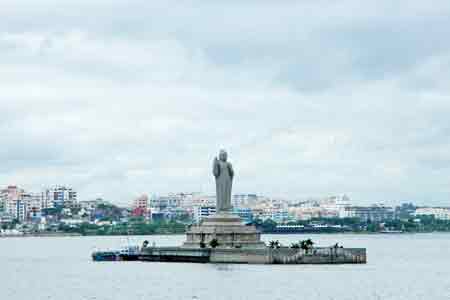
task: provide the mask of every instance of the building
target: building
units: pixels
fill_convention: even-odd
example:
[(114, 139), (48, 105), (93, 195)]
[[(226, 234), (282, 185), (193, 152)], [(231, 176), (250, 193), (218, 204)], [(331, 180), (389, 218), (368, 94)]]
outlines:
[(352, 206), (348, 207), (345, 207), (344, 217), (358, 218), (362, 221), (366, 222), (370, 221), (375, 222), (379, 222), (387, 220), (391, 220), (394, 219), (394, 210), (392, 207), (380, 206), (371, 206), (367, 207), (359, 206)]
[(236, 208), (247, 207), (251, 207), (257, 204), (258, 202), (258, 196), (255, 194), (236, 194), (232, 196), (231, 202), (232, 206)]
[(133, 201), (132, 210), (132, 216), (138, 217), (137, 216), (143, 217), (147, 217), (150, 209), (149, 206), (149, 200), (148, 196), (144, 194), (137, 198)]
[(158, 210), (163, 211), (167, 209), (172, 209), (180, 207), (183, 201), (183, 197), (178, 194), (173, 194), (166, 196), (161, 196), (155, 197), (151, 199), (150, 204), (151, 208), (157, 209)]
[(99, 205), (109, 205), (110, 203), (106, 201), (101, 198), (98, 198), (94, 200), (90, 200), (80, 201), (78, 204), (79, 208), (89, 212), (93, 212)]
[(3, 208), (3, 212), (11, 218), (16, 219), (21, 222), (26, 220), (30, 218), (30, 213), (31, 216), (39, 214), (41, 210), (41, 206), (42, 198), (40, 194), (28, 193), (21, 189), (16, 186), (10, 185), (6, 189), (2, 190), (0, 196)]
[(3, 204), (4, 209), (4, 213), (14, 219), (21, 221), (25, 220), (26, 216), (26, 211), (27, 207), (25, 203), (22, 198), (23, 193), (24, 195), (24, 190), (12, 185), (1, 191), (1, 197)]
[(253, 213), (251, 209), (249, 208), (245, 208), (233, 207), (233, 214), (237, 215), (242, 219), (244, 223), (251, 223), (253, 220)]
[(12, 216), (7, 214), (1, 213), (0, 214), (0, 224), (7, 223), (11, 223), (13, 220)]
[(48, 189), (44, 192), (44, 198), (45, 208), (56, 207), (74, 207), (77, 203), (77, 192), (72, 189), (74, 188), (63, 186), (58, 186)]
[(216, 206), (216, 204), (217, 200), (215, 195), (196, 195), (192, 200), (192, 205), (193, 207), (202, 206)]
[(3, 213), (5, 209), (5, 201), (3, 201), (3, 198), (0, 191), (0, 213)]
[(426, 215), (433, 216), (437, 219), (442, 220), (450, 220), (450, 207), (417, 207), (414, 213), (414, 216)]
[(200, 223), (201, 219), (202, 221), (203, 219), (213, 215), (216, 213), (216, 206), (196, 206), (194, 209), (194, 220), (196, 223)]
[(289, 205), (289, 213), (297, 219), (302, 220), (308, 220), (314, 218), (342, 218), (346, 216), (345, 208), (350, 206), (350, 198), (345, 195), (340, 196), (330, 196), (324, 198), (310, 199)]
[(43, 207), (44, 200), (43, 193), (24, 193), (20, 196), (26, 206), (25, 211), (26, 216), (24, 217), (27, 219), (33, 219), (40, 218)]
[(144, 194), (134, 200), (133, 204), (133, 208), (140, 208), (144, 210), (148, 210), (149, 208), (149, 200), (148, 196)]
[(314, 218), (321, 218), (323, 217), (325, 212), (322, 208), (318, 207), (289, 207), (288, 211), (289, 215), (293, 216), (296, 220), (310, 220)]
[(57, 187), (53, 189), (49, 189), (40, 193), (28, 192), (14, 185), (11, 185), (0, 191), (0, 202), (2, 203), (3, 213), (9, 215), (11, 218), (16, 219), (21, 222), (31, 220), (37, 220), (41, 218), (43, 209), (50, 208), (57, 206), (65, 208), (70, 207), (76, 204), (76, 193), (71, 188)]
[(395, 208), (395, 217), (396, 219), (400, 219), (407, 220), (414, 216), (414, 215), (416, 211), (417, 207), (411, 203), (404, 203)]
[(177, 199), (175, 203), (179, 207), (186, 209), (191, 209), (194, 205), (194, 199), (198, 198), (201, 194), (197, 192), (191, 192), (187, 193), (169, 194), (169, 198), (170, 197)]

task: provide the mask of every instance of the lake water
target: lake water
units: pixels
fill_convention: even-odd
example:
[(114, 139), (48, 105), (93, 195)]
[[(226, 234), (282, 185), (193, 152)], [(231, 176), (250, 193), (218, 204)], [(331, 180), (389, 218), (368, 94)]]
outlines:
[[(286, 244), (310, 237), (320, 246), (328, 246), (338, 242), (348, 247), (367, 247), (368, 263), (364, 265), (226, 265), (136, 262), (92, 262), (90, 255), (94, 248), (117, 248), (127, 244), (127, 237), (76, 237), (44, 238), (0, 238), (0, 300), (44, 300), (101, 299), (122, 300), (155, 299), (271, 299), (414, 299), (450, 300), (450, 234), (358, 235), (354, 234), (330, 235), (264, 235), (263, 240), (277, 239)], [(131, 242), (140, 243), (146, 239), (158, 246), (179, 245), (185, 237), (181, 236), (170, 236), (131, 237)]]

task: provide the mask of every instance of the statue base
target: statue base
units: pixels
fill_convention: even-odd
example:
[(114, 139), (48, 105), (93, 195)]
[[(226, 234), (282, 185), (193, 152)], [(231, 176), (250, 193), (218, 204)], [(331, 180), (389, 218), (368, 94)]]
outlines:
[(186, 234), (186, 241), (183, 245), (183, 247), (192, 248), (200, 248), (204, 247), (209, 248), (211, 247), (210, 242), (215, 239), (217, 240), (218, 244), (217, 248), (264, 248), (266, 247), (265, 243), (260, 240), (260, 233), (254, 225), (244, 225), (239, 217), (226, 212), (227, 213), (219, 213), (211, 217), (206, 218), (198, 225), (191, 225)]

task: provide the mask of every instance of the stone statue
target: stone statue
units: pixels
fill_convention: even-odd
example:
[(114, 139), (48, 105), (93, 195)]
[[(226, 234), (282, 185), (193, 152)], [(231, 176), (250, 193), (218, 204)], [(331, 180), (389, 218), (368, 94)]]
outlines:
[(227, 153), (225, 150), (221, 150), (219, 154), (219, 160), (216, 156), (214, 159), (213, 166), (213, 175), (215, 176), (216, 186), (217, 210), (217, 214), (230, 212), (232, 208), (231, 203), (231, 196), (232, 184), (234, 173), (231, 163), (227, 162)]

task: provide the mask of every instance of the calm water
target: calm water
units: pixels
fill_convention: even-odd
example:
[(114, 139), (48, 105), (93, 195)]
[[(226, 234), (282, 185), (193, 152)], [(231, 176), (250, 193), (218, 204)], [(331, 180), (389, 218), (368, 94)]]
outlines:
[[(311, 236), (321, 247), (340, 242), (349, 247), (365, 246), (368, 250), (368, 265), (229, 265), (121, 262), (94, 263), (90, 259), (90, 254), (94, 248), (116, 248), (127, 244), (126, 237), (34, 238), (14, 238), (0, 239), (0, 300), (54, 299), (62, 300), (81, 299), (109, 299), (114, 300), (137, 299), (282, 299), (450, 299), (450, 234), (416, 234), (412, 235), (292, 235), (263, 236), (265, 240), (278, 239), (285, 244)], [(131, 237), (132, 242), (140, 243), (145, 239), (156, 242), (157, 246), (181, 244), (184, 236)]]

